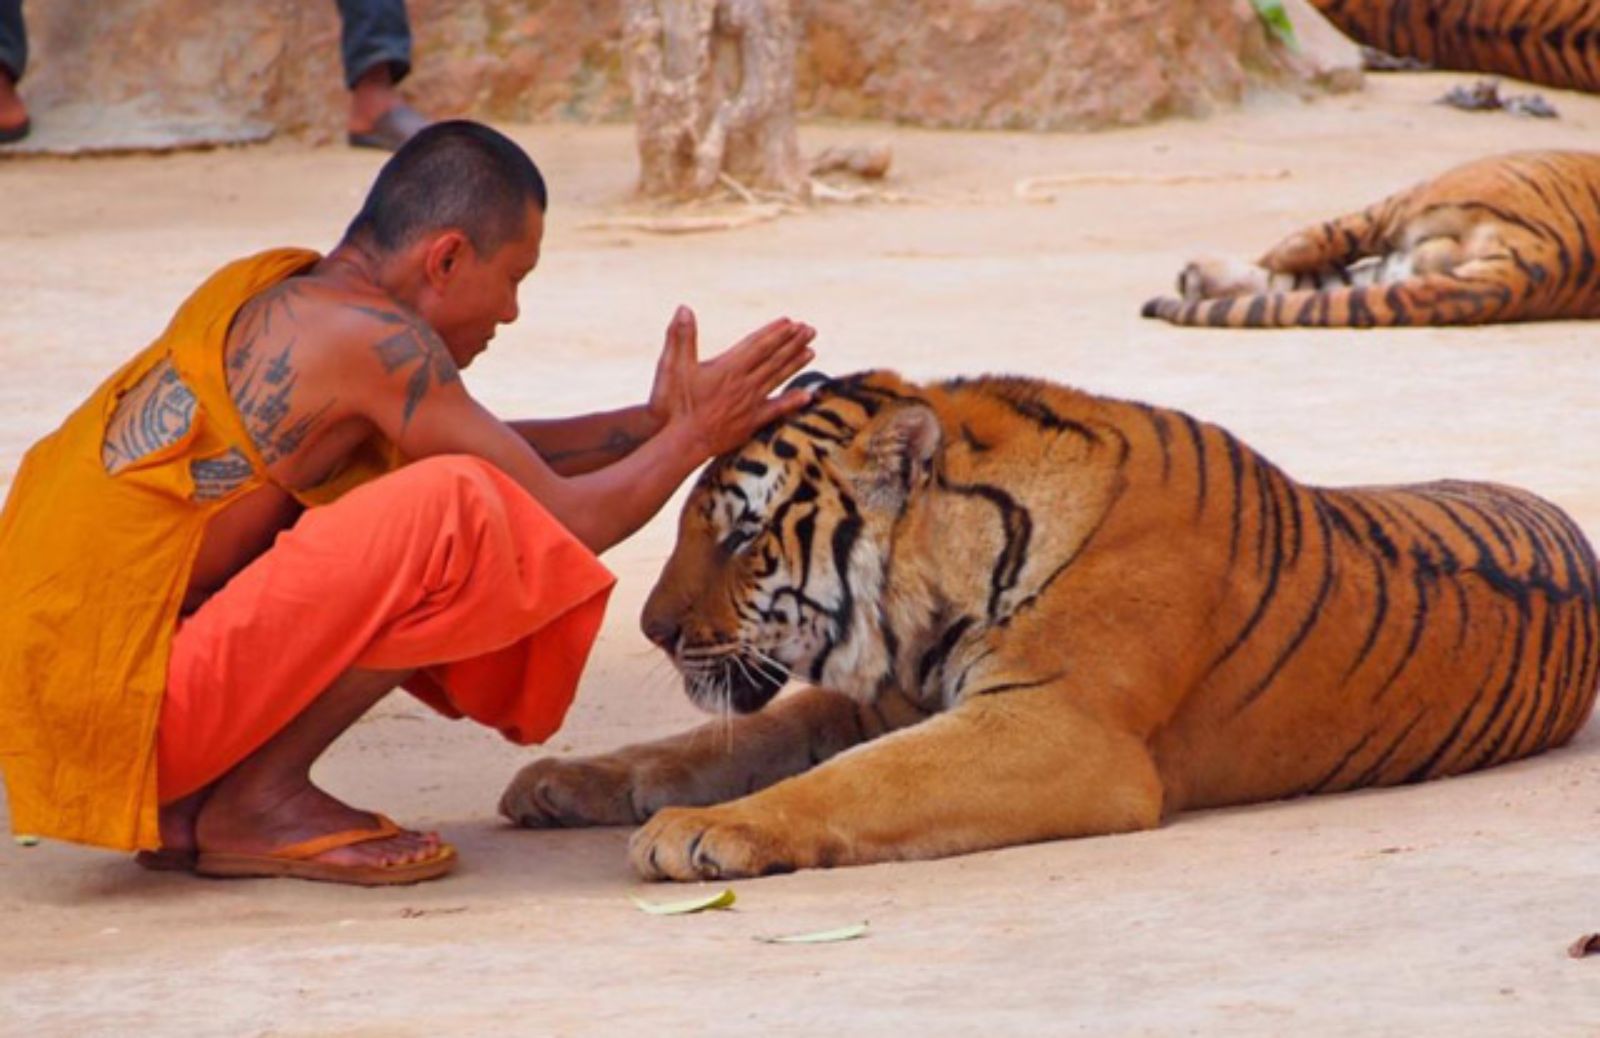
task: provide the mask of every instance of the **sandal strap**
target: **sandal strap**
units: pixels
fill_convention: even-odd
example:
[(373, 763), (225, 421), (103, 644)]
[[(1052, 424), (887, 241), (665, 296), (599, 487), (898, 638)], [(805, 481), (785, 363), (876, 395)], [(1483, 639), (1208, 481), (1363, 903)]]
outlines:
[(333, 850), (365, 843), (388, 839), (406, 832), (385, 814), (374, 813), (375, 826), (337, 831), (279, 848), (270, 853), (272, 857), (295, 860), (311, 859)]

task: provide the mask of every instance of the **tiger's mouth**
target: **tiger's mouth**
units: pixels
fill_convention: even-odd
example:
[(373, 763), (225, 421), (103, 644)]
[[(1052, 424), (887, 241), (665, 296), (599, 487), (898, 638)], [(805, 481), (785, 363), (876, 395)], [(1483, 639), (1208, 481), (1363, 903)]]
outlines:
[(790, 679), (789, 667), (770, 655), (752, 646), (736, 645), (713, 645), (709, 646), (682, 646), (672, 659), (683, 678), (686, 694), (701, 709), (715, 713), (727, 712), (751, 713), (760, 709), (773, 699)]

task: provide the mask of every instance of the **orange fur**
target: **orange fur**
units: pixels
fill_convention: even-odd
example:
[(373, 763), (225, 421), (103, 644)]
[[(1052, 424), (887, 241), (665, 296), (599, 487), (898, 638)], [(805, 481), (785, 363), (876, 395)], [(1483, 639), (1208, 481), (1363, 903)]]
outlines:
[(1600, 154), (1550, 151), (1507, 154), (1465, 164), (1367, 208), (1294, 234), (1250, 265), (1204, 260), (1191, 263), (1179, 277), (1180, 298), (1157, 298), (1145, 304), (1143, 315), (1182, 325), (1229, 327), (1457, 325), (1600, 316), (1600, 270), (1595, 251), (1600, 235)]
[[(1222, 429), (1171, 411), (1099, 398), (1035, 380), (989, 378), (920, 387), (880, 372), (827, 383), (809, 408), (709, 467), (684, 507), (677, 546), (644, 610), (644, 631), (672, 655), (699, 703), (756, 712), (668, 740), (589, 759), (536, 761), (510, 785), (501, 810), (526, 825), (647, 822), (632, 841), (633, 864), (646, 877), (683, 879), (944, 855), (1031, 841), (1150, 828), (1172, 811), (1416, 781), (1491, 766), (1565, 743), (1590, 713), (1600, 672), (1600, 604), (1595, 561), (1581, 531), (1556, 507), (1520, 490), (1480, 483), (1324, 489), (1301, 485)], [(809, 684), (760, 709), (789, 675)]]
[(1438, 68), (1499, 74), (1561, 88), (1600, 92), (1600, 7), (1591, 0), (1322, 0), (1310, 0), (1326, 17), (1356, 42), (1396, 56), (1412, 58)]

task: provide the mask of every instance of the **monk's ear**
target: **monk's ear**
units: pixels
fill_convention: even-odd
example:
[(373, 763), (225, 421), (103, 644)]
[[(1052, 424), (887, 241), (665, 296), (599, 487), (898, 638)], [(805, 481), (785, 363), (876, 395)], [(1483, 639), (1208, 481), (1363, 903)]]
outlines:
[(856, 484), (865, 504), (898, 511), (913, 494), (931, 482), (936, 456), (942, 441), (942, 430), (934, 410), (922, 404), (909, 404), (895, 407), (885, 412), (863, 432), (864, 446)]
[(427, 239), (422, 258), (428, 283), (437, 290), (453, 279), (472, 248), (471, 243), (461, 231), (451, 228), (438, 233)]

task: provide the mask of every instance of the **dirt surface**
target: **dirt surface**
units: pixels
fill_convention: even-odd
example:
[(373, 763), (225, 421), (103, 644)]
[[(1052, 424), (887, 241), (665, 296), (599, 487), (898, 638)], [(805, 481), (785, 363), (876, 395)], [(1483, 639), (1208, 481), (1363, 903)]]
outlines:
[[(670, 919), (641, 915), (626, 895), (683, 896), (698, 888), (644, 888), (625, 869), (625, 830), (536, 833), (506, 829), (493, 806), (515, 769), (536, 754), (589, 752), (674, 731), (698, 719), (635, 627), (639, 605), (672, 539), (672, 509), (608, 558), (622, 583), (569, 724), (544, 749), (523, 750), (395, 696), (334, 747), (318, 774), (338, 795), (444, 832), (465, 858), (455, 878), (415, 889), (364, 891), (279, 881), (210, 882), (140, 871), (121, 856), (57, 845), (0, 849), (0, 1034), (358, 1035), (692, 1033), (1593, 1035), (1600, 1032), (1600, 958), (1569, 960), (1564, 949), (1600, 924), (1600, 733), (1593, 723), (1569, 748), (1495, 771), (1416, 787), (1186, 815), (1153, 833), (1032, 846), (944, 861), (807, 873), (736, 884), (736, 910)], [(1599, 326), (1571, 323), (1469, 330), (1235, 333), (1175, 330), (1137, 317), (1195, 247), (1255, 255), (1282, 234), (1494, 149), (1591, 144), (1600, 125), (1600, 99), (1548, 92), (1565, 118), (1538, 122), (1456, 112), (1429, 103), (1462, 76), (1375, 78), (1366, 92), (1306, 106), (1288, 101), (1209, 120), (1091, 136), (928, 133), (859, 126), (805, 127), (805, 148), (889, 139), (904, 203), (831, 207), (724, 234), (666, 238), (592, 227), (624, 205), (635, 169), (629, 128), (513, 127), (547, 170), (554, 191), (544, 263), (523, 291), (524, 317), (468, 375), (472, 389), (504, 415), (551, 415), (642, 399), (665, 321), (680, 300), (698, 307), (708, 347), (782, 312), (816, 323), (824, 370), (893, 366), (919, 378), (1004, 369), (1187, 409), (1224, 424), (1301, 479), (1335, 484), (1463, 475), (1517, 483), (1554, 498), (1600, 539)], [(0, 164), (0, 477), (109, 370), (156, 334), (185, 292), (225, 260), (272, 244), (332, 245), (379, 163), (370, 154), (279, 146), (151, 159)], [(1012, 194), (1021, 177), (1113, 173), (1127, 182), (1071, 187), (1045, 205)], [(848, 944), (786, 948), (752, 938), (866, 921), (870, 935)], [(1161, 184), (1140, 177), (1277, 171), (1283, 178)]]

